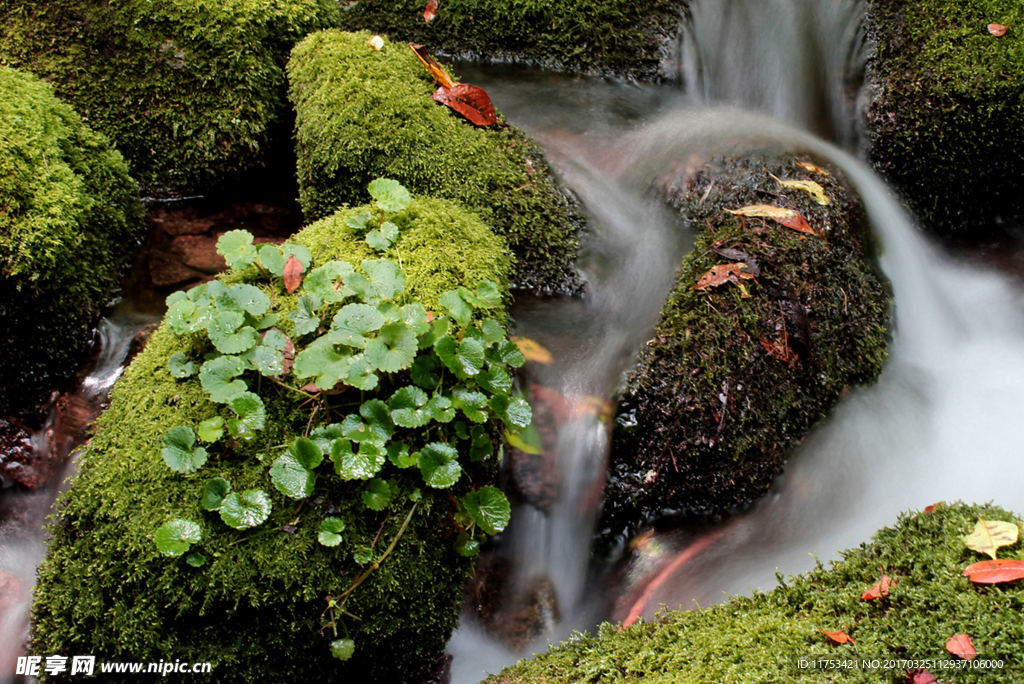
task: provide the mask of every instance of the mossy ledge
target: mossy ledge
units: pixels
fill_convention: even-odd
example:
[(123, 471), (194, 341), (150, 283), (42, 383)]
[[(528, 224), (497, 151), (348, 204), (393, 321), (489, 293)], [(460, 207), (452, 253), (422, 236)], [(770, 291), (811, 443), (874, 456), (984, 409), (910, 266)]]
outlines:
[[(843, 560), (796, 577), (780, 578), (780, 586), (770, 592), (740, 597), (708, 609), (666, 612), (659, 620), (617, 631), (613, 625), (603, 624), (596, 636), (582, 635), (530, 660), (523, 661), (486, 680), (488, 684), (517, 684), (529, 682), (717, 682), (721, 684), (748, 684), (754, 682), (823, 682), (833, 675), (845, 682), (905, 682), (907, 669), (849, 669), (840, 671), (798, 667), (798, 661), (893, 659), (955, 661), (943, 646), (951, 635), (969, 633), (981, 659), (1003, 659), (1003, 668), (929, 669), (940, 680), (954, 679), (959, 683), (1020, 681), (1024, 674), (1024, 620), (1024, 584), (974, 585), (960, 574), (965, 567), (986, 557), (967, 549), (961, 537), (970, 533), (979, 518), (1019, 522), (1020, 518), (996, 507), (959, 504), (938, 506), (932, 513), (902, 514), (896, 525), (878, 531), (871, 542), (841, 554)], [(895, 582), (888, 597), (871, 601), (861, 600), (861, 593), (879, 580), (882, 571)], [(820, 630), (845, 631), (855, 644), (834, 645)], [(999, 552), (1002, 558), (1024, 559), (1020, 542)]]
[[(397, 494), (384, 511), (369, 514), (360, 499), (358, 483), (322, 477), (312, 499), (299, 510), (270, 485), (266, 463), (257, 459), (269, 444), (285, 443), (305, 428), (311, 419), (291, 395), (278, 394), (268, 382), (260, 390), (267, 407), (267, 425), (257, 444), (236, 446), (234, 455), (215, 457), (194, 475), (175, 475), (161, 459), (161, 437), (174, 425), (193, 425), (218, 413), (197, 380), (175, 381), (166, 367), (172, 353), (189, 351), (192, 339), (175, 337), (164, 323), (114, 388), (111, 407), (99, 418), (96, 433), (80, 455), (79, 472), (61, 499), (35, 592), (31, 653), (94, 653), (100, 660), (155, 660), (211, 661), (217, 682), (338, 681), (415, 682), (439, 659), (455, 622), (472, 561), (456, 553), (451, 491), (425, 488), (408, 528), (391, 554), (357, 589), (345, 609), (360, 619), (345, 619), (349, 636), (356, 641), (356, 654), (346, 663), (330, 657), (330, 630), (320, 631), (326, 596), (340, 594), (363, 569), (351, 558), (356, 546), (385, 545), (395, 536), (409, 510), (408, 494), (423, 482), (418, 472), (399, 471), (388, 477)], [(420, 198), (392, 219), (403, 229), (398, 243), (383, 256), (397, 260), (399, 248), (411, 297), (434, 309), (443, 290), (490, 279), (507, 295), (507, 247), (479, 219), (451, 202)], [(200, 494), (207, 479), (225, 476), (237, 490), (260, 487), (272, 492), (274, 510), (268, 522), (241, 534), (198, 508)], [(310, 249), (316, 264), (338, 257), (356, 264), (375, 255), (345, 223), (361, 211), (351, 208), (309, 226), (292, 238)], [(164, 522), (177, 517), (198, 519), (202, 528), (201, 551), (210, 559), (201, 569), (158, 554), (152, 534)], [(317, 542), (318, 521), (328, 513), (346, 522), (342, 544), (328, 549)], [(475, 475), (485, 483), (494, 476), (493, 458)], [(296, 297), (275, 293), (285, 312)], [(454, 488), (456, 495), (470, 487), (465, 476)], [(228, 277), (247, 281), (252, 269)], [(282, 317), (282, 331), (292, 331)]]
[(124, 162), (105, 137), (86, 127), (72, 108), (56, 99), (50, 86), (25, 73), (0, 66), (0, 351), (0, 415), (18, 414), (31, 419), (50, 394), (74, 372), (90, 340), (92, 328), (113, 291), (142, 226), (142, 208)]
[(577, 252), (581, 219), (556, 184), (537, 147), (514, 128), (477, 128), (431, 99), (436, 85), (406, 44), (386, 42), (379, 52), (366, 44), (370, 34), (331, 30), (314, 33), (295, 46), (288, 67), (289, 93), (296, 110), (296, 142), (300, 202), (307, 219), (318, 218), (361, 196), (367, 183), (375, 177), (393, 177), (414, 192), (456, 200), (472, 210), (508, 241), (517, 262), (512, 282), (514, 288), (546, 293), (578, 291), (580, 283), (572, 264)]
[(108, 135), (128, 161), (131, 172), (148, 194), (207, 191), (210, 186), (261, 164), (268, 143), (275, 134), (287, 140), (284, 62), (292, 45), (309, 31), (337, 23), (337, 4), (331, 0), (234, 0), (200, 4), (187, 0), (130, 0), (126, 2), (101, 2), (97, 0), (59, 0), (45, 3), (11, 0), (0, 9), (0, 62), (21, 67), (53, 81), (58, 94), (73, 104), (89, 125)]
[[(1024, 143), (1024, 22), (1024, 4), (989, 0), (962, 2), (955, 0), (870, 0), (866, 22), (874, 46), (868, 69), (869, 99), (864, 121), (872, 164), (905, 195), (927, 229), (955, 238), (985, 238), (996, 234), (1024, 214), (1024, 197), (1015, 183), (1024, 172), (1020, 151)], [(1010, 27), (1004, 36), (990, 35), (987, 24), (998, 23)]]
[(440, 3), (436, 18), (426, 23), (423, 16), (425, 2), (414, 0), (383, 2), (379, 0), (360, 0), (346, 5), (341, 11), (341, 27), (349, 29), (366, 29), (387, 34), (397, 40), (410, 40), (450, 54), (486, 61), (507, 61), (533, 64), (561, 71), (583, 72), (625, 75), (647, 80), (656, 80), (669, 43), (677, 33), (683, 1), (657, 0), (639, 3), (626, 0), (531, 0), (527, 2), (496, 2), (492, 0), (446, 0)]
[[(722, 158), (683, 176), (663, 179), (662, 191), (683, 218), (699, 232), (693, 250), (684, 259), (653, 335), (625, 380), (613, 433), (612, 458), (604, 512), (605, 526), (614, 533), (668, 511), (691, 516), (712, 516), (749, 505), (765, 492), (782, 467), (786, 453), (832, 408), (849, 385), (874, 381), (886, 357), (890, 298), (864, 244), (868, 225), (861, 205), (834, 170), (828, 175), (798, 166), (794, 157)], [(768, 219), (736, 216), (726, 210), (765, 203), (798, 211), (818, 234), (802, 234)], [(731, 283), (703, 290), (693, 289), (702, 275), (715, 265), (744, 262), (757, 277), (740, 280), (747, 292)], [(804, 190), (781, 187), (772, 176), (818, 182), (831, 203), (823, 207)]]

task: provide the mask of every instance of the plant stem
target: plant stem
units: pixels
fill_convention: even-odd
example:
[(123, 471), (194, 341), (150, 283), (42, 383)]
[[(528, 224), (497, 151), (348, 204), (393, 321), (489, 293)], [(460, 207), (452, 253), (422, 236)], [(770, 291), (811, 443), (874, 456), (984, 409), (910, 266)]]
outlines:
[(394, 549), (407, 528), (416, 509), (419, 502), (415, 502), (404, 520), (397, 533), (381, 556), (362, 572), (342, 594), (335, 598), (339, 610), (342, 610), (347, 600), (355, 589), (373, 572), (378, 569)]

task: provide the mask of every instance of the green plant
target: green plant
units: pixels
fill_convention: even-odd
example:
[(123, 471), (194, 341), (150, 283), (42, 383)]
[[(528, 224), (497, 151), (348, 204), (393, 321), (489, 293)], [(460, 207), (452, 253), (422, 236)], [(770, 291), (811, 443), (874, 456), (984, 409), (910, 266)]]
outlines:
[[(218, 476), (207, 481), (197, 507), (218, 515), (225, 525), (242, 531), (265, 523), (274, 506), (302, 505), (317, 493), (317, 482), (334, 476), (353, 485), (347, 491), (370, 512), (382, 511), (394, 503), (396, 478), (414, 478), (419, 486), (448, 490), (468, 476), (467, 465), (494, 457), (499, 422), (513, 432), (531, 425), (530, 405), (514, 392), (509, 369), (523, 365), (524, 358), (497, 318), (504, 302), (498, 285), (483, 280), (474, 291), (461, 286), (438, 297), (444, 314), (432, 313), (408, 295), (402, 265), (388, 259), (367, 259), (358, 268), (342, 260), (315, 265), (310, 250), (296, 244), (254, 246), (250, 233), (235, 230), (222, 235), (216, 248), (232, 269), (253, 276), (245, 282), (214, 281), (168, 297), (167, 326), (176, 335), (193, 337), (191, 352), (170, 356), (167, 369), (180, 381), (199, 382), (210, 400), (224, 409), (193, 426), (179, 424), (165, 433), (163, 459), (173, 471), (189, 477), (211, 460), (232, 458), (239, 444), (253, 442), (266, 423), (266, 394), (292, 396), (306, 421), (300, 436), (262, 451), (269, 487), (234, 492), (229, 481)], [(454, 521), (460, 528), (455, 550), (470, 557), (487, 535), (501, 532), (509, 521), (509, 502), (497, 488), (484, 486), (454, 497)], [(410, 194), (396, 182), (381, 178), (369, 185), (376, 205), (349, 221), (374, 249), (398, 248), (399, 227), (389, 219), (409, 206)], [(353, 562), (367, 566), (340, 595), (326, 597), (325, 626), (333, 631), (332, 653), (345, 660), (353, 651), (337, 632), (349, 595), (391, 555), (418, 506), (421, 490), (412, 487), (405, 520), (382, 554), (368, 547), (353, 550)], [(196, 522), (177, 518), (162, 525), (153, 538), (160, 553), (179, 557), (201, 540)], [(327, 548), (341, 545), (345, 522), (329, 515), (320, 521), (318, 541)], [(195, 553), (186, 562), (203, 565)]]

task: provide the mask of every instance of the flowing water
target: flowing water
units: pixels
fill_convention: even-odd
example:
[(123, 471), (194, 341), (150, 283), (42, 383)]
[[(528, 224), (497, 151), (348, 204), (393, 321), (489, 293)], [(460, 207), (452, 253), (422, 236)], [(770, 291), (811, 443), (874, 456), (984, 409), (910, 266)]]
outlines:
[(1024, 384), (1024, 313), (1019, 282), (958, 261), (925, 238), (883, 182), (855, 157), (860, 94), (854, 86), (863, 73), (862, 3), (807, 0), (696, 0), (683, 24), (678, 64), (682, 91), (517, 73), (473, 72), (466, 79), (485, 86), (500, 109), (540, 141), (568, 185), (578, 194), (593, 220), (582, 265), (592, 292), (585, 302), (532, 304), (517, 312), (517, 333), (550, 345), (556, 360), (527, 380), (555, 389), (572, 402), (587, 394), (606, 401), (654, 322), (674, 265), (691, 238), (687, 228), (652, 210), (644, 192), (667, 168), (716, 154), (779, 150), (805, 151), (839, 166), (860, 194), (881, 247), (880, 265), (894, 287), (896, 323), (889, 361), (876, 385), (855, 389), (794, 453), (772, 491), (752, 510), (715, 526), (683, 527), (647, 535), (639, 561), (618, 570), (618, 587), (601, 561), (590, 561), (589, 548), (597, 511), (590, 503), (603, 481), (608, 441), (607, 425), (591, 413), (569, 412), (546, 445), (547, 470), (559, 489), (553, 505), (519, 507), (497, 550), (513, 558), (506, 592), (535, 592), (539, 577), (549, 586), (543, 633), (524, 648), (510, 648), (467, 612), (451, 643), (453, 682), (471, 682), (602, 619), (623, 619), (633, 583), (677, 557), (643, 613), (649, 619), (658, 608), (714, 604), (733, 594), (774, 587), (776, 571), (795, 574), (868, 539), (875, 529), (893, 523), (900, 512), (942, 500), (991, 501), (1010, 509), (1024, 510), (1023, 423), (1018, 419)]

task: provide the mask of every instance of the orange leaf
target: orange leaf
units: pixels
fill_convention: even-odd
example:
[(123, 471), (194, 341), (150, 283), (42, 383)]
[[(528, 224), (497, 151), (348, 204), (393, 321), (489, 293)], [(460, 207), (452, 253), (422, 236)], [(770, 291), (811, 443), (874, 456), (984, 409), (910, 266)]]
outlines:
[(910, 684), (938, 684), (936, 677), (926, 670), (922, 669), (915, 669), (906, 673), (906, 681)]
[(455, 83), (440, 64), (429, 55), (423, 45), (416, 45), (409, 43), (410, 48), (427, 69), (435, 80), (442, 86), (448, 88), (454, 87)]
[(923, 509), (923, 513), (928, 514), (932, 513), (940, 506), (944, 505), (944, 501), (940, 501), (933, 504), (927, 506)]
[(550, 352), (544, 347), (535, 341), (529, 338), (513, 336), (509, 338), (516, 345), (527, 360), (543, 364), (548, 364), (552, 362), (553, 358)]
[(849, 643), (853, 644), (855, 643), (844, 631), (838, 631), (832, 632), (821, 629), (820, 631), (824, 634), (831, 640), (836, 643), (841, 644)]
[(784, 226), (799, 232), (813, 235), (817, 235), (801, 214), (794, 210), (770, 205), (748, 205), (735, 210), (726, 209), (726, 211), (735, 215), (751, 217), (769, 218)]
[(963, 570), (962, 575), (968, 578), (972, 583), (983, 584), (994, 584), (1014, 581), (1024, 578), (1024, 561), (1004, 559), (982, 561), (972, 564)]
[(986, 26), (990, 34), (997, 37), (1003, 36), (1007, 31), (1007, 26), (996, 23), (991, 23)]
[(481, 88), (471, 84), (460, 83), (450, 87), (441, 86), (433, 93), (433, 99), (438, 102), (447, 106), (477, 126), (483, 127), (496, 125), (498, 121), (494, 106), (486, 92)]
[(301, 262), (293, 255), (288, 258), (283, 268), (283, 278), (285, 289), (288, 294), (292, 293), (298, 288), (302, 281), (302, 275), (304, 268)]
[(826, 176), (830, 176), (830, 173), (826, 170), (819, 166), (810, 162), (804, 161), (797, 161), (796, 165), (809, 171), (815, 173)]
[(952, 654), (963, 660), (973, 660), (977, 655), (971, 637), (966, 634), (958, 634), (949, 638), (945, 645), (946, 650)]
[(436, 16), (437, 7), (438, 3), (437, 0), (429, 0), (426, 5), (423, 15), (425, 21), (428, 22), (432, 21)]
[(797, 361), (799, 358), (798, 354), (792, 350), (788, 343), (788, 335), (784, 330), (781, 336), (777, 341), (770, 341), (763, 337), (758, 340), (767, 353), (777, 360), (788, 363)]
[(865, 590), (861, 597), (862, 600), (872, 600), (889, 595), (890, 588), (894, 583), (889, 576), (882, 573), (880, 580)]
[(714, 266), (702, 275), (695, 286), (693, 286), (689, 289), (703, 290), (712, 287), (716, 287), (728, 282), (733, 282), (739, 284), (739, 279), (753, 279), (754, 275), (747, 271), (748, 267), (746, 263), (742, 262), (733, 262), (735, 263), (722, 264)]

